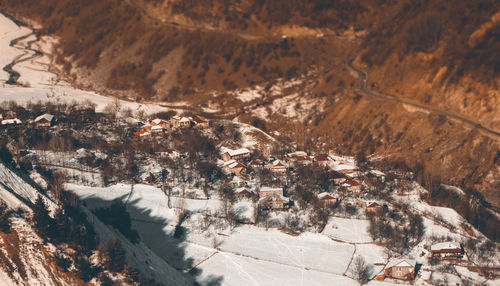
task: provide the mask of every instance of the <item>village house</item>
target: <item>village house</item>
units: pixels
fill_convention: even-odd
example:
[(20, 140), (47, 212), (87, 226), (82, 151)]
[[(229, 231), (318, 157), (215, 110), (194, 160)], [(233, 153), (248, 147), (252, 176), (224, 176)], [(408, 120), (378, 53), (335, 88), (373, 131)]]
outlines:
[(277, 159), (270, 164), (264, 166), (264, 168), (269, 170), (275, 173), (282, 173), (286, 172), (287, 168), (287, 167), (283, 162), (278, 159)]
[(207, 128), (209, 127), (209, 123), (206, 119), (201, 117), (197, 115), (192, 118), (192, 122), (194, 123), (196, 127)]
[(148, 131), (146, 130), (142, 130), (140, 131), (134, 132), (134, 136), (142, 138), (145, 137), (149, 136), (152, 134)]
[(171, 116), (170, 122), (171, 126), (176, 127), (176, 128), (179, 127), (179, 122), (181, 119), (181, 117), (177, 115), (176, 115), (172, 117)]
[(278, 194), (283, 195), (283, 188), (264, 187), (263, 187), (261, 187), (261, 189), (259, 191), (259, 197), (262, 198), (266, 197), (272, 194)]
[(250, 197), (254, 196), (254, 192), (248, 188), (246, 187), (239, 187), (241, 188), (237, 188), (234, 192), (236, 197), (240, 199), (245, 198), (252, 198)]
[(245, 148), (241, 148), (236, 150), (234, 150), (227, 148), (223, 147), (222, 149), (221, 147), (221, 158), (225, 161), (233, 160), (237, 160), (247, 158), (250, 156), (250, 152), (249, 150)]
[(144, 129), (146, 130), (152, 134), (155, 135), (159, 136), (163, 135), (165, 129), (161, 126), (159, 125), (151, 125), (149, 126), (148, 126)]
[(330, 170), (328, 174), (329, 176), (329, 180), (334, 182), (335, 184), (339, 185), (345, 181), (346, 179), (347, 181), (347, 177), (345, 174), (338, 172), (334, 170)]
[(372, 213), (378, 215), (382, 214), (383, 206), (376, 202), (372, 202), (374, 201), (370, 202), (364, 202), (363, 207), (366, 213)]
[(259, 200), (259, 205), (266, 209), (274, 209), (272, 210), (283, 209), (288, 208), (290, 200), (286, 197), (277, 193), (273, 193)]
[(145, 125), (145, 123), (141, 121), (131, 117), (127, 117), (125, 120), (126, 123), (135, 127), (141, 127)]
[(249, 162), (249, 166), (254, 169), (259, 169), (263, 168), (263, 162), (259, 160), (253, 160)]
[(41, 126), (49, 127), (53, 126), (55, 122), (55, 118), (53, 115), (46, 113), (37, 117), (36, 117), (34, 121), (36, 125)]
[(431, 246), (431, 249), (432, 257), (436, 258), (445, 259), (461, 259), (463, 256), (463, 249), (460, 243), (454, 242), (441, 242), (443, 243), (438, 243)]
[(225, 162), (222, 168), (224, 170), (233, 174), (237, 176), (240, 176), (245, 169), (246, 167), (242, 164), (234, 160), (230, 160), (226, 162)]
[(354, 177), (357, 175), (358, 171), (357, 167), (353, 164), (352, 163), (344, 162), (341, 161), (333, 167), (333, 171), (334, 170), (343, 174), (350, 177)]
[(342, 186), (346, 188), (350, 191), (354, 193), (360, 193), (361, 191), (361, 184), (358, 182), (354, 180), (346, 180), (342, 182)]
[(317, 195), (318, 199), (322, 202), (321, 203), (326, 206), (329, 205), (334, 204), (339, 200), (332, 194), (327, 192), (323, 192)]
[(187, 128), (191, 127), (191, 118), (186, 117), (182, 117), (179, 121), (178, 123), (180, 128)]
[(319, 166), (324, 167), (329, 167), (332, 162), (333, 162), (328, 154), (319, 154), (313, 157), (313, 163)]
[(22, 121), (21, 120), (17, 118), (12, 118), (14, 119), (6, 119), (1, 121), (1, 124), (4, 125), (13, 125), (22, 124)]
[(167, 121), (163, 119), (157, 118), (151, 121), (151, 125), (157, 125), (163, 127), (165, 129), (169, 129), (171, 127), (170, 122)]
[(384, 270), (384, 276), (402, 280), (413, 280), (416, 274), (415, 271), (416, 263), (411, 260), (404, 260), (398, 259), (400, 260), (394, 260), (389, 262)]
[(385, 180), (385, 174), (383, 172), (376, 170), (370, 170), (369, 175), (370, 176), (376, 177), (376, 178), (382, 182), (386, 181)]
[(293, 167), (297, 167), (301, 165), (306, 165), (311, 164), (313, 160), (312, 159), (306, 152), (302, 151), (295, 151), (297, 152), (290, 153), (285, 156), (285, 160), (288, 165)]

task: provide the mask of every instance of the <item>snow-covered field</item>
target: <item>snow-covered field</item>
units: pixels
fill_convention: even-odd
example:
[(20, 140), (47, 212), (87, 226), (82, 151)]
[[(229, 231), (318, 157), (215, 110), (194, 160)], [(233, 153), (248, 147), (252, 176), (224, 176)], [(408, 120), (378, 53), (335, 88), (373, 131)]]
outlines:
[(202, 278), (212, 275), (221, 275), (223, 278), (221, 285), (259, 285), (263, 286), (286, 285), (299, 285), (303, 286), (314, 285), (360, 285), (357, 281), (344, 276), (323, 272), (288, 266), (266, 261), (258, 260), (230, 253), (219, 252), (209, 260), (200, 265), (203, 269)]
[[(198, 267), (202, 272), (202, 278), (208, 278), (210, 274), (224, 276), (223, 285), (248, 285), (241, 281), (252, 281), (247, 277), (255, 277), (257, 285), (275, 285), (277, 279), (289, 279), (291, 285), (305, 285), (306, 280), (316, 285), (325, 285), (325, 281), (337, 281), (346, 285), (359, 285), (355, 281), (341, 275), (346, 272), (355, 248), (352, 244), (334, 241), (327, 236), (321, 234), (305, 233), (298, 236), (291, 236), (275, 229), (264, 229), (252, 226), (237, 226), (230, 234), (217, 235), (218, 244), (217, 249), (213, 248), (213, 237), (206, 233), (193, 232), (189, 234), (186, 241), (182, 244), (185, 249), (186, 259), (192, 259), (195, 264), (202, 262)], [(145, 241), (152, 248), (158, 248), (159, 242), (147, 235), (148, 221), (163, 222), (164, 236), (171, 236), (177, 219), (177, 208), (181, 206), (194, 212), (208, 209), (215, 212), (220, 206), (220, 201), (212, 200), (185, 199), (173, 197), (171, 202), (172, 208), (168, 208), (168, 199), (162, 191), (155, 187), (143, 185), (135, 185), (131, 195), (131, 185), (120, 184), (106, 188), (94, 188), (68, 184), (67, 188), (79, 195), (91, 208), (101, 206), (112, 200), (117, 199), (128, 201), (131, 206), (129, 210), (134, 220), (133, 224)], [(263, 276), (257, 274), (266, 269), (267, 274)], [(230, 271), (231, 268), (241, 269), (238, 271)], [(377, 248), (371, 253), (380, 253)], [(267, 276), (275, 276), (272, 280)], [(304, 280), (304, 284), (296, 283)]]
[(332, 238), (348, 242), (359, 243), (372, 242), (371, 236), (369, 234), (367, 230), (369, 224), (369, 220), (353, 219), (335, 217), (331, 217), (329, 220), (322, 233)]
[[(111, 200), (118, 199), (128, 202), (128, 209), (132, 217), (132, 225), (140, 234), (142, 242), (158, 256), (170, 261), (177, 257), (179, 261), (169, 262), (179, 269), (189, 270), (194, 267), (199, 271), (198, 281), (218, 281), (222, 285), (275, 285), (279, 283), (286, 283), (290, 285), (359, 285), (352, 277), (352, 259), (360, 255), (371, 267), (371, 278), (382, 272), (389, 259), (384, 246), (373, 242), (368, 232), (369, 221), (365, 219), (331, 217), (322, 233), (305, 232), (296, 236), (286, 234), (275, 228), (266, 229), (250, 225), (240, 225), (231, 230), (226, 228), (203, 227), (204, 214), (215, 215), (223, 203), (217, 199), (191, 199), (172, 197), (169, 205), (167, 196), (158, 188), (148, 185), (134, 185), (133, 192), (130, 184), (119, 184), (105, 188), (86, 187), (68, 183), (67, 188), (75, 193), (91, 208), (107, 205)], [(467, 277), (474, 283), (487, 283), (483, 285), (498, 285), (496, 281), (488, 281), (483, 277), (473, 273), (468, 273), (466, 267), (455, 270), (461, 275), (436, 270), (427, 264), (427, 256), (421, 257), (420, 252), (428, 253), (423, 244), (430, 244), (429, 238), (439, 236), (462, 242), (466, 234), (454, 232), (448, 228), (435, 222), (424, 215), (425, 239), (408, 254), (424, 265), (414, 285), (434, 285), (443, 281), (459, 282)], [(407, 201), (417, 211), (424, 213), (429, 210), (438, 212), (450, 221), (461, 222), (461, 216), (446, 208), (435, 209), (423, 202), (418, 202), (407, 196), (400, 199)], [(189, 210), (192, 214), (182, 225), (187, 228), (187, 236), (174, 249), (168, 248), (166, 242), (176, 244), (172, 237), (178, 221), (178, 214), (181, 209)], [(401, 281), (387, 279), (383, 282), (370, 280), (369, 285), (401, 285)], [(242, 201), (235, 204), (235, 208), (243, 206), (251, 210), (252, 202)]]

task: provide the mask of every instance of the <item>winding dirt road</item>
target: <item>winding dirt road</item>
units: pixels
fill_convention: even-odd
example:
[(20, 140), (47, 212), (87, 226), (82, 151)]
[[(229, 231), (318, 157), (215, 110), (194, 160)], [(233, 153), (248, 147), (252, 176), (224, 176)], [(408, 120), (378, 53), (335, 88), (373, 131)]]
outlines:
[[(284, 35), (277, 35), (273, 33), (251, 33), (239, 31), (225, 30), (220, 28), (208, 26), (203, 26), (183, 24), (171, 21), (167, 21), (163, 19), (159, 19), (148, 12), (146, 8), (145, 8), (139, 4), (134, 0), (125, 0), (126, 3), (135, 8), (139, 10), (145, 17), (158, 24), (191, 31), (196, 31), (209, 32), (223, 34), (228, 34), (242, 38), (248, 40), (281, 40)], [(317, 38), (317, 35), (305, 34), (303, 35), (293, 36), (293, 38)], [(323, 31), (321, 37), (337, 37), (336, 33)]]
[(376, 98), (384, 101), (397, 103), (414, 107), (423, 110), (447, 117), (448, 118), (453, 119), (478, 130), (484, 134), (496, 140), (500, 140), (500, 131), (494, 130), (488, 127), (483, 126), (482, 124), (478, 122), (459, 114), (436, 107), (414, 102), (391, 95), (371, 90), (367, 87), (368, 79), (368, 74), (353, 65), (354, 58), (350, 58), (345, 63), (347, 67), (358, 75), (358, 82), (356, 88), (356, 92), (358, 95)]

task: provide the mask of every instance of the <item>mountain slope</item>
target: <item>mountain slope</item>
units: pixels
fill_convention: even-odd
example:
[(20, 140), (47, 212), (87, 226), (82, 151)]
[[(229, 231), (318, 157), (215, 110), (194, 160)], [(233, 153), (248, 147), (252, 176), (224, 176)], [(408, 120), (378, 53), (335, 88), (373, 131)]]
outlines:
[[(23, 209), (24, 213), (16, 214), (11, 218), (12, 226), (11, 231), (7, 233), (0, 232), (0, 277), (5, 276), (5, 285), (87, 285), (72, 272), (63, 271), (61, 267), (57, 266), (56, 257), (58, 253), (75, 251), (64, 246), (64, 244), (55, 246), (51, 243), (46, 242), (39, 236), (30, 223), (31, 210), (38, 195), (42, 195), (12, 170), (0, 162), (0, 198), (13, 210)], [(192, 279), (176, 270), (141, 242), (133, 244), (118, 231), (111, 227), (102, 223), (95, 215), (82, 206), (87, 218), (91, 221), (100, 241), (106, 241), (113, 238), (118, 238), (126, 253), (127, 264), (136, 269), (143, 275), (169, 285), (192, 285)], [(43, 197), (50, 209), (54, 210), (59, 207), (48, 198)]]

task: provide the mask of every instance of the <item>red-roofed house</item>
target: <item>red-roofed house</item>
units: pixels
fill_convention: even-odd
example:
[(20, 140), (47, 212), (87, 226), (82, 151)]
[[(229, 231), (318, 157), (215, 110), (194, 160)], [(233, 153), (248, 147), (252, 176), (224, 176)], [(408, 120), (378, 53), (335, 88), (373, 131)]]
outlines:
[(235, 193), (236, 197), (241, 198), (249, 198), (253, 196), (255, 194), (247, 188), (239, 188), (235, 190)]
[(333, 162), (330, 158), (328, 154), (319, 154), (315, 156), (314, 157), (313, 163), (323, 167), (327, 167), (329, 166), (331, 162)]
[(151, 121), (152, 125), (158, 125), (166, 129), (169, 129), (170, 127), (170, 122), (166, 120), (158, 118), (155, 119)]
[(379, 214), (382, 212), (383, 207), (379, 204), (376, 202), (365, 202), (364, 204), (364, 208), (367, 213), (372, 212), (370, 213)]
[(431, 250), (432, 256), (433, 257), (444, 259), (458, 259), (462, 258), (463, 254), (463, 250), (460, 244), (461, 243), (453, 242), (441, 242), (443, 243), (438, 243), (431, 246)]
[(307, 165), (311, 163), (313, 161), (311, 157), (309, 157), (307, 153), (303, 151), (295, 151), (297, 152), (290, 153), (285, 156), (285, 159), (286, 163), (293, 167), (296, 167), (300, 165)]
[(259, 160), (254, 160), (250, 161), (249, 165), (251, 168), (258, 169), (263, 168), (263, 162)]
[(149, 131), (145, 130), (140, 130), (142, 131), (138, 131), (134, 133), (134, 136), (141, 137), (143, 137), (151, 135), (151, 133)]
[(321, 192), (323, 193), (318, 194), (318, 198), (324, 205), (328, 205), (336, 203), (338, 201), (336, 197), (332, 194), (327, 192)]
[(282, 173), (286, 172), (287, 168), (287, 167), (284, 163), (279, 160), (275, 160), (274, 162), (265, 166), (264, 168), (267, 169), (271, 170), (273, 172), (278, 173)]
[(261, 205), (265, 208), (276, 209), (281, 209), (288, 208), (290, 200), (282, 195), (275, 193), (273, 193), (266, 197), (259, 200), (259, 205)]
[(343, 180), (342, 186), (346, 187), (347, 188), (354, 193), (359, 193), (361, 190), (361, 184), (358, 182), (354, 180), (345, 180), (344, 182)]
[(222, 169), (227, 171), (237, 176), (240, 176), (245, 167), (244, 165), (234, 160), (230, 160), (230, 161), (225, 162)]

